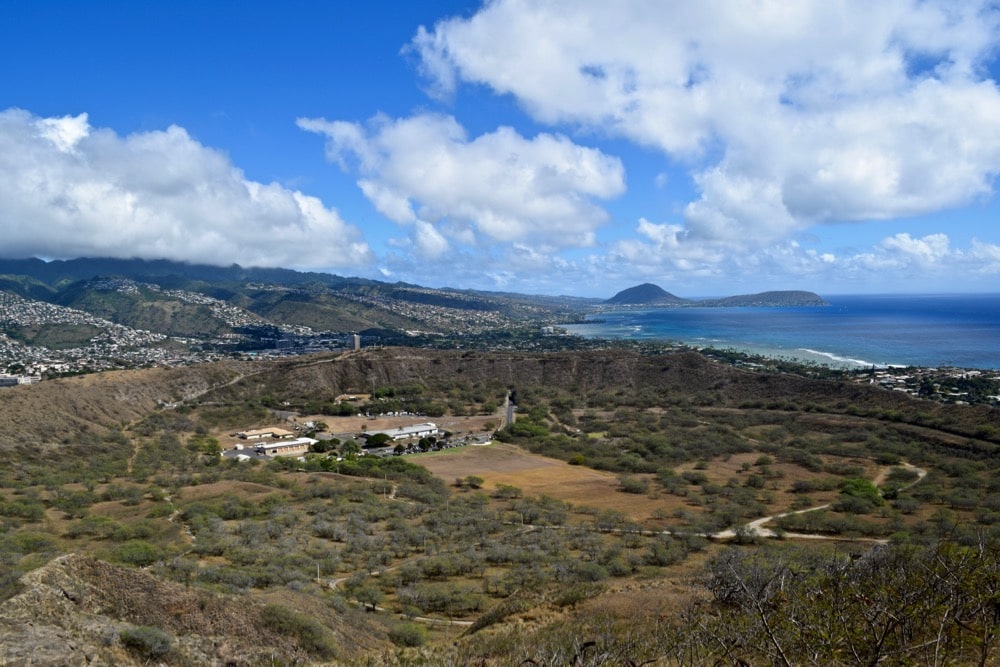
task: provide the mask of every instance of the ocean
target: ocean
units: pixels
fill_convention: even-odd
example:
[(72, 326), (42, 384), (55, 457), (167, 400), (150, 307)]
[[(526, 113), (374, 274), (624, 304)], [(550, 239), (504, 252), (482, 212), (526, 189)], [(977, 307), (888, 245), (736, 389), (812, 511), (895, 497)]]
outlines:
[(888, 366), (956, 367), (1000, 370), (1000, 294), (959, 295), (857, 295), (823, 296), (832, 305), (825, 307), (691, 307), (603, 312), (588, 317), (585, 323), (565, 325), (569, 333), (585, 337), (672, 341), (692, 346), (728, 349), (771, 357), (792, 359), (844, 368)]

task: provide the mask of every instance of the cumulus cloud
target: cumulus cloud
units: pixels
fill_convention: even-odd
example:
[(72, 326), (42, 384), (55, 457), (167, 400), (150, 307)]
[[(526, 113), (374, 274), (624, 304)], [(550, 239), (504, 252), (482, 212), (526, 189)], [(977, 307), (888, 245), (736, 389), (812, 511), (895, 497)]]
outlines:
[(987, 273), (1000, 273), (1000, 245), (996, 244), (986, 243), (976, 240), (971, 243), (970, 254), (981, 263), (980, 272)]
[(938, 262), (946, 258), (951, 254), (950, 241), (947, 235), (941, 233), (928, 235), (922, 238), (913, 238), (907, 233), (901, 233), (885, 239), (880, 244), (881, 249), (890, 253), (897, 254), (925, 264)]
[(624, 170), (620, 161), (595, 149), (577, 145), (564, 136), (542, 133), (529, 140), (507, 126), (471, 139), (452, 116), (422, 114), (396, 120), (379, 115), (366, 125), (321, 119), (298, 119), (300, 128), (325, 136), (327, 157), (347, 169), (358, 169), (360, 189), (380, 213), (399, 224), (415, 225), (415, 239), (427, 249), (441, 251), (448, 240), (466, 244), (531, 242), (550, 248), (593, 246), (596, 231), (608, 215), (596, 201), (614, 198), (624, 191)]
[(770, 3), (688, 2), (561, 0), (540, 3), (495, 0), (470, 17), (454, 18), (417, 32), (410, 46), (421, 58), (424, 73), (438, 93), (451, 94), (463, 80), (513, 97), (536, 121), (620, 137), (657, 150), (689, 167), (700, 194), (684, 208), (682, 242), (766, 247), (812, 225), (836, 221), (862, 221), (918, 215), (962, 205), (991, 192), (1000, 164), (1000, 90), (983, 72), (998, 43), (998, 12), (990, 3), (917, 0)]
[(359, 232), (316, 198), (277, 184), (251, 181), (223, 154), (200, 144), (179, 126), (121, 137), (111, 130), (91, 127), (87, 114), (57, 118), (42, 118), (20, 109), (0, 111), (0, 219), (4, 227), (3, 254), (10, 256), (72, 257), (85, 256), (148, 257), (211, 263), (238, 263), (250, 266), (280, 266), (306, 268), (357, 268), (370, 263), (373, 254)]

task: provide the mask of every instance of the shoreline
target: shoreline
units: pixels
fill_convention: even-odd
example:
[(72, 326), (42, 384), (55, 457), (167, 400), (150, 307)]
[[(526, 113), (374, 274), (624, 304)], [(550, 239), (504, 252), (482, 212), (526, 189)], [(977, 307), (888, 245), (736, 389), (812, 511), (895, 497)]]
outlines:
[(748, 354), (848, 370), (871, 368), (915, 367), (930, 368), (947, 367), (994, 371), (1000, 370), (1000, 294), (974, 296), (853, 296), (829, 297), (830, 306), (822, 308), (650, 308), (626, 311), (604, 311), (588, 315), (585, 321), (560, 325), (570, 334), (588, 339), (630, 340), (640, 342), (673, 342), (698, 349), (734, 350)]

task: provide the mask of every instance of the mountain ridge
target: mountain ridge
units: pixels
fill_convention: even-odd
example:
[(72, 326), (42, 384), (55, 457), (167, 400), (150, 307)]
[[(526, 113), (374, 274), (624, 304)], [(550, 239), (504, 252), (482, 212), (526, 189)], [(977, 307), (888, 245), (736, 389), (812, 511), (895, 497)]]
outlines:
[[(561, 296), (539, 296), (447, 288), (429, 288), (402, 282), (393, 283), (321, 273), (280, 269), (192, 264), (163, 260), (87, 258), (48, 261), (33, 259), (0, 259), (0, 293), (83, 311), (124, 326), (152, 330), (168, 336), (210, 335), (236, 337), (250, 329), (271, 328), (290, 334), (346, 333), (372, 331), (444, 333), (476, 333), (491, 329), (500, 329), (543, 320), (547, 324), (574, 318), (599, 300)], [(31, 345), (33, 332), (15, 322), (3, 324), (11, 337)], [(77, 335), (73, 343), (84, 341)]]
[(652, 283), (644, 283), (621, 291), (603, 302), (604, 305), (617, 306), (700, 307), (780, 307), (829, 306), (828, 302), (817, 294), (803, 290), (779, 290), (717, 298), (695, 300), (677, 296)]

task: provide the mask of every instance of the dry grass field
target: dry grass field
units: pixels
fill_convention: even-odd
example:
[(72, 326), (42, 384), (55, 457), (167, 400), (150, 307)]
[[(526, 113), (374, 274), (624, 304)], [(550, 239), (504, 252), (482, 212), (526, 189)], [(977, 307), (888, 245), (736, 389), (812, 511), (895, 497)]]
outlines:
[[(695, 499), (695, 495), (687, 497), (670, 494), (661, 490), (650, 475), (634, 475), (650, 478), (649, 494), (624, 493), (620, 488), (619, 475), (570, 464), (560, 460), (534, 454), (510, 443), (494, 442), (490, 445), (467, 447), (406, 457), (412, 462), (423, 466), (448, 483), (470, 476), (477, 476), (484, 480), (483, 488), (489, 492), (501, 484), (520, 488), (525, 496), (546, 496), (570, 503), (577, 509), (587, 508), (618, 511), (646, 529), (664, 528), (682, 510), (697, 513), (705, 509)], [(815, 479), (820, 476), (796, 465), (779, 463), (770, 466), (776, 477), (769, 482), (770, 502), (764, 503), (769, 515), (793, 510), (795, 501), (801, 499), (790, 490), (796, 481)], [(749, 473), (747, 465), (753, 465), (760, 454), (739, 454), (720, 460), (713, 460), (699, 472), (705, 474), (711, 484), (724, 485), (731, 479), (743, 480)], [(876, 465), (871, 461), (839, 459), (841, 463), (855, 464), (864, 469), (866, 478), (881, 482), (890, 468)], [(836, 500), (839, 491), (833, 490), (810, 493), (811, 506), (826, 504)], [(695, 469), (694, 463), (676, 467), (678, 473)]]
[(411, 461), (423, 466), (447, 482), (473, 475), (485, 479), (484, 489), (489, 490), (500, 484), (519, 487), (526, 496), (547, 496), (570, 503), (577, 507), (590, 507), (620, 511), (636, 522), (646, 523), (654, 520), (658, 509), (661, 513), (678, 505), (677, 499), (668, 497), (656, 498), (644, 495), (622, 493), (618, 490), (619, 484), (616, 474), (570, 465), (563, 461), (533, 454), (515, 445), (497, 442), (484, 446), (474, 446), (410, 457)]

